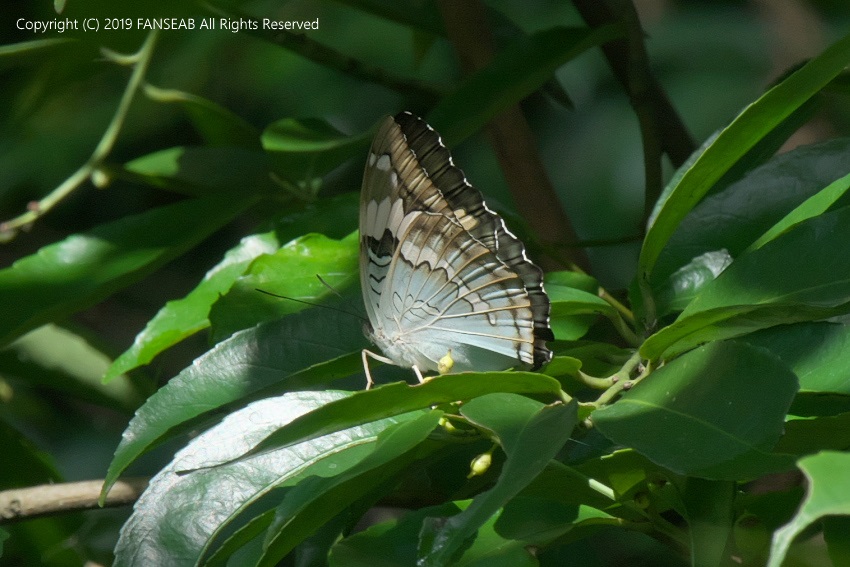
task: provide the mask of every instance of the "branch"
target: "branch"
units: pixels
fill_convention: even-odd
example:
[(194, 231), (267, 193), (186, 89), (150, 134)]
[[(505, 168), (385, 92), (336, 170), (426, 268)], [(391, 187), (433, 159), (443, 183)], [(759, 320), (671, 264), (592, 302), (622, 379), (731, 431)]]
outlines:
[[(510, 108), (492, 119), (488, 126), (488, 134), (517, 209), (546, 248), (562, 250), (561, 258), (553, 262), (541, 262), (543, 269), (561, 268), (565, 264), (574, 264), (586, 270), (590, 265), (583, 251), (573, 245), (579, 240), (547, 175), (541, 160), (535, 148), (536, 143), (531, 130), (518, 105)], [(453, 45), (464, 70), (470, 72), (486, 66), (493, 58), (494, 48), (484, 6), (477, 0), (440, 0), (439, 4), (448, 36)]]
[[(59, 484), (50, 484), (0, 491), (0, 524), (15, 522), (37, 517), (98, 508), (98, 501), (104, 480), (94, 480)], [(124, 506), (135, 502), (148, 485), (148, 478), (129, 478), (115, 483), (107, 496), (104, 507), (115, 507)]]
[(118, 107), (112, 119), (88, 161), (40, 201), (34, 201), (29, 204), (27, 212), (7, 221), (0, 223), (0, 241), (12, 240), (17, 230), (27, 227), (67, 197), (89, 178), (93, 178), (114, 147), (133, 100), (142, 83), (153, 53), (157, 31), (151, 31), (137, 53), (129, 55), (122, 55), (103, 49), (102, 53), (107, 59), (119, 64), (133, 66), (133, 71), (120, 100)]
[(666, 153), (675, 167), (682, 165), (695, 149), (696, 145), (666, 93), (651, 72), (643, 40), (643, 30), (631, 0), (573, 0), (574, 5), (586, 23), (593, 28), (620, 22), (626, 26), (627, 38), (607, 43), (601, 48), (614, 74), (626, 91), (639, 119), (643, 143), (646, 178), (646, 219), (662, 189), (660, 153)]

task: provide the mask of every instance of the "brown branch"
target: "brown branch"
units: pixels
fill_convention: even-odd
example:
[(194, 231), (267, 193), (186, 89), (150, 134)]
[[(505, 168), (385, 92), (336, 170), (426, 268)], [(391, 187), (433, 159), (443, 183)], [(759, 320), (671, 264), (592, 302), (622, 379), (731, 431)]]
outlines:
[[(97, 508), (103, 480), (95, 480), (57, 484), (50, 484), (0, 491), (0, 524), (30, 519), (37, 517)], [(109, 492), (104, 507), (115, 507), (124, 506), (135, 502), (147, 486), (148, 478), (129, 478), (117, 482)]]
[(647, 216), (658, 197), (662, 188), (660, 156), (662, 152), (667, 154), (674, 166), (678, 167), (683, 164), (695, 149), (696, 145), (666, 93), (651, 72), (643, 40), (643, 31), (633, 4), (630, 0), (573, 0), (574, 5), (586, 23), (592, 27), (620, 23), (626, 27), (626, 38), (609, 42), (601, 48), (615, 76), (624, 88), (639, 119), (643, 144), (646, 178), (646, 206)]
[[(578, 241), (574, 230), (547, 175), (541, 160), (535, 148), (536, 143), (531, 130), (519, 106), (513, 106), (491, 120), (488, 126), (488, 134), (518, 211), (528, 223), (545, 248), (562, 251), (559, 261), (541, 262), (543, 269), (554, 269), (574, 264), (587, 271), (589, 263), (583, 251), (572, 245)], [(471, 72), (486, 66), (493, 58), (494, 50), (492, 38), (486, 19), (486, 10), (479, 0), (440, 0), (439, 5), (448, 36), (465, 71)]]

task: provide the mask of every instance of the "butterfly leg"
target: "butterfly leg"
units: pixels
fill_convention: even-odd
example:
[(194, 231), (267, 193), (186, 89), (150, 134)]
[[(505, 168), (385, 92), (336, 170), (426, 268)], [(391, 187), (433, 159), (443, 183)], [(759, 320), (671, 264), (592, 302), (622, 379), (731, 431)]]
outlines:
[(412, 368), (420, 384), (424, 383), (425, 379), (424, 379), (422, 374), (418, 367), (415, 365), (413, 365)]
[(391, 359), (378, 355), (364, 348), (361, 353), (363, 365), (367, 381), (366, 390), (369, 390), (374, 384), (369, 367), (367, 357), (371, 357), (375, 360), (388, 364), (396, 364)]
[(369, 367), (368, 363), (367, 354), (373, 354), (364, 348), (361, 353), (362, 361), (366, 378), (366, 390), (369, 390), (374, 384)]

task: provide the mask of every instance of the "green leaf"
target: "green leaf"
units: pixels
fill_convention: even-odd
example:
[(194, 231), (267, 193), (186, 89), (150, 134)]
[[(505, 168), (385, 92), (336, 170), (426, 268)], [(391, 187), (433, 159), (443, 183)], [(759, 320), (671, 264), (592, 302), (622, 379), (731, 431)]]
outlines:
[(236, 216), (251, 203), (249, 199), (236, 201), (232, 198), (211, 197), (184, 201), (125, 218), (97, 227), (89, 232), (72, 235), (61, 241), (44, 247), (35, 254), (18, 260), (10, 267), (0, 271), (0, 295), (4, 300), (4, 315), (0, 321), (0, 345), (8, 344), (11, 340), (43, 324), (60, 319), (94, 304), (118, 290), (142, 278), (194, 246)]
[(112, 363), (103, 379), (106, 383), (121, 374), (148, 363), (158, 354), (177, 343), (210, 325), (208, 315), (211, 307), (233, 284), (237, 277), (243, 273), (247, 265), (257, 256), (274, 252), (280, 246), (274, 232), (244, 237), (237, 246), (227, 252), (222, 261), (206, 273), (201, 283), (185, 297), (178, 300), (169, 301), (147, 324), (144, 330), (137, 335), (132, 346)]
[(613, 404), (595, 411), (592, 416), (595, 427), (615, 443), (636, 449), (658, 464), (678, 473), (719, 480), (736, 480), (787, 467), (788, 459), (768, 453), (781, 435), (786, 413), (797, 389), (797, 379), (787, 367), (767, 351), (741, 343), (727, 341), (711, 343), (678, 357), (652, 373)]
[(493, 488), (477, 496), (466, 510), (448, 519), (430, 519), (424, 526), (420, 537), (419, 558), (417, 565), (424, 567), (446, 565), (467, 541), (471, 537), (510, 500), (537, 477), (568, 440), (577, 421), (575, 403), (565, 404), (558, 403), (542, 407), (522, 402), (525, 411), (517, 411), (506, 421), (498, 411), (491, 411), (494, 404), (507, 411), (508, 405), (519, 400), (510, 394), (490, 394), (501, 398), (491, 397), (473, 410), (475, 423), (494, 432), (502, 441), (507, 457), (498, 480)]
[(444, 412), (432, 410), (423, 415), (418, 413), (416, 418), (384, 429), (379, 435), (373, 451), (357, 464), (338, 475), (326, 478), (312, 477), (301, 482), (290, 491), (276, 511), (275, 521), (269, 528), (265, 546), (265, 553), (257, 565), (273, 567), (300, 542), (360, 498), (374, 492), (402, 470), (412, 464), (413, 455), (408, 454), (424, 441), (437, 425)]
[(652, 288), (657, 291), (667, 284), (665, 280), (674, 272), (703, 254), (725, 250), (734, 258), (738, 257), (760, 237), (801, 204), (847, 173), (850, 167), (850, 138), (841, 138), (810, 145), (801, 146), (773, 158), (721, 192), (709, 195), (692, 210), (678, 227), (663, 250), (653, 271)]
[(340, 132), (323, 119), (315, 118), (307, 118), (301, 119), (285, 118), (268, 125), (261, 136), (262, 144), (269, 154), (280, 177), (295, 182), (321, 176), (330, 171), (348, 159), (365, 155), (371, 141), (374, 131), (367, 131), (355, 136), (349, 136)]
[[(618, 502), (629, 502), (640, 492), (647, 493), (649, 481), (668, 480), (671, 474), (666, 470), (633, 449), (619, 449), (593, 459), (587, 460), (575, 466), (577, 473), (586, 477), (594, 479), (612, 491), (610, 497)], [(634, 510), (628, 509), (626, 517), (633, 520), (644, 518), (642, 514), (635, 517)], [(617, 510), (617, 514), (622, 514), (623, 510)]]
[(823, 452), (818, 454), (800, 459), (798, 465), (807, 479), (807, 493), (805, 499), (792, 520), (774, 533), (768, 567), (780, 567), (794, 538), (815, 521), (828, 516), (850, 516), (850, 481), (846, 473), (850, 468), (850, 454), (843, 452)]
[(609, 318), (619, 317), (616, 310), (607, 302), (596, 295), (574, 288), (547, 282), (546, 290), (551, 302), (550, 324), (554, 334), (558, 340), (575, 340), (584, 335), (594, 318), (587, 315), (601, 314)]
[(246, 121), (231, 111), (209, 100), (194, 94), (172, 89), (160, 89), (149, 84), (144, 87), (144, 94), (154, 101), (165, 103), (176, 103), (181, 105), (188, 115), (208, 146), (238, 146), (256, 150), (261, 148), (259, 131)]
[(310, 475), (333, 476), (353, 466), (368, 454), (381, 431), (410, 417), (393, 418), (330, 435), (306, 444), (260, 455), (244, 461), (212, 468), (203, 468), (230, 460), (236, 455), (244, 452), (270, 431), (323, 404), (347, 394), (329, 391), (325, 392), (297, 392), (256, 402), (226, 417), (221, 423), (197, 437), (175, 455), (175, 459), (152, 479), (148, 488), (135, 505), (133, 514), (124, 526), (116, 550), (115, 566), (148, 565), (175, 566), (195, 563), (217, 535), (244, 507), (265, 497), (280, 498), (283, 494), (273, 491)]
[(685, 507), (691, 545), (691, 565), (695, 567), (713, 567), (721, 565), (726, 552), (727, 543), (731, 535), (734, 522), (734, 505), (736, 490), (735, 483), (728, 481), (716, 481), (697, 478), (686, 478), (682, 492), (682, 500)]
[(850, 382), (847, 378), (850, 373), (850, 325), (839, 323), (817, 322), (808, 322), (791, 325), (784, 325), (762, 330), (739, 339), (752, 345), (767, 348), (782, 360), (798, 377), (800, 384), (800, 392), (830, 392), (850, 395)]
[(308, 440), (324, 434), (359, 424), (440, 404), (467, 400), (494, 392), (559, 395), (560, 385), (555, 379), (544, 375), (528, 372), (506, 372), (469, 372), (432, 377), (423, 383), (412, 386), (402, 382), (398, 382), (358, 392), (349, 397), (322, 407), (298, 419), (270, 436), (254, 448), (252, 452), (261, 452)]
[(676, 228), (685, 216), (735, 163), (772, 130), (825, 86), (844, 69), (850, 59), (850, 34), (831, 46), (780, 83), (772, 88), (741, 112), (717, 137), (685, 173), (651, 222), (640, 255), (638, 271), (639, 280), (648, 284), (652, 272), (659, 255)]
[(269, 157), (261, 150), (230, 146), (208, 147), (179, 146), (154, 152), (134, 159), (124, 165), (124, 169), (130, 176), (153, 186), (192, 195), (223, 193), (229, 194), (232, 203), (234, 199), (243, 200), (247, 196), (280, 191), (269, 179), (271, 164)]
[[(320, 234), (309, 234), (288, 243), (275, 252), (260, 255), (253, 260), (247, 270), (235, 280), (227, 292), (212, 308), (209, 315), (213, 330), (213, 340), (219, 340), (241, 329), (304, 309), (304, 305), (299, 300), (315, 304), (321, 303), (323, 299), (346, 289), (356, 282), (358, 277), (358, 258), (359, 236), (356, 231), (342, 240), (332, 240)], [(267, 294), (274, 294), (281, 297), (273, 297)]]
[(834, 416), (824, 416), (806, 419), (791, 419), (786, 423), (784, 433), (776, 447), (776, 451), (798, 456), (802, 456), (824, 450), (843, 450), (850, 446), (850, 413), (844, 413)]
[(184, 298), (168, 302), (135, 338), (133, 345), (114, 362), (106, 374), (104, 381), (110, 380), (114, 377), (151, 361), (156, 355), (193, 334), (208, 327), (210, 309), (231, 287), (238, 277), (242, 275), (252, 260), (261, 255), (275, 252), (281, 244), (312, 230), (322, 232), (332, 237), (340, 237), (357, 228), (356, 207), (358, 195), (351, 193), (321, 200), (283, 217), (272, 232), (245, 237), (238, 245), (226, 253), (222, 261), (209, 271), (198, 285)]
[(32, 386), (42, 387), (127, 413), (132, 413), (143, 400), (143, 396), (126, 377), (106, 385), (100, 382), (104, 372), (111, 362), (108, 356), (90, 344), (81, 336), (63, 328), (48, 324), (32, 331), (21, 337), (0, 351), (0, 367), (4, 376), (17, 378)]
[(355, 320), (330, 310), (307, 310), (275, 322), (267, 323), (237, 333), (202, 356), (152, 396), (138, 410), (125, 431), (106, 476), (103, 494), (110, 488), (122, 471), (141, 455), (163, 441), (196, 426), (195, 420), (207, 413), (272, 387), (287, 387), (292, 389), (347, 376), (361, 367), (358, 356), (348, 357), (340, 365), (341, 357), (365, 346), (365, 340)]
[(805, 221), (758, 249), (737, 258), (720, 276), (705, 286), (674, 323), (648, 338), (641, 348), (641, 355), (653, 360), (674, 355), (703, 342), (737, 336), (778, 324), (820, 319), (846, 311), (850, 296), (850, 263), (838, 260), (850, 254), (850, 206)]
[(663, 316), (675, 311), (682, 311), (702, 288), (713, 280), (729, 266), (733, 260), (726, 249), (716, 251), (707, 252), (693, 258), (690, 262), (674, 272), (658, 290), (656, 302), (658, 315)]
[(580, 28), (555, 27), (517, 38), (498, 53), (490, 64), (469, 76), (453, 93), (443, 98), (429, 115), (429, 122), (439, 131), (450, 148), (479, 130), (493, 117), (505, 109), (517, 103), (544, 85), (558, 68), (587, 50), (621, 36), (620, 29), (611, 25), (592, 29)]
[[(606, 517), (618, 511), (619, 505), (608, 481), (602, 474), (598, 477), (588, 474), (586, 470), (580, 470), (576, 467), (568, 466), (556, 460), (551, 460), (537, 477), (513, 499), (524, 499), (531, 501), (547, 500), (551, 503), (565, 509), (570, 507), (575, 512), (580, 507), (587, 505), (605, 512)], [(631, 515), (630, 519), (642, 519), (642, 516)], [(601, 478), (606, 482), (597, 482)], [(512, 506), (508, 502), (507, 507)]]
[(845, 195), (850, 186), (850, 173), (835, 181), (802, 203), (777, 223), (750, 246), (748, 250), (757, 249), (787, 231), (800, 222), (824, 213)]
[(467, 501), (458, 503), (448, 503), (407, 512), (401, 518), (375, 524), (362, 531), (345, 538), (338, 542), (331, 550), (328, 563), (330, 567), (397, 567), (401, 565), (416, 565), (416, 542), (424, 520), (430, 516), (450, 516), (457, 513), (468, 505)]
[(519, 395), (502, 393), (490, 393), (471, 400), (462, 406), (460, 412), (465, 417), (472, 423), (489, 431), (495, 440), (496, 439), (508, 455), (516, 450), (519, 437), (531, 416), (540, 411), (546, 405), (541, 402)]
[[(530, 498), (520, 494), (507, 503), (495, 523), (496, 532), (507, 540), (514, 540), (514, 544), (527, 548), (532, 545), (543, 547), (549, 545), (556, 539), (560, 542), (564, 541), (566, 532), (578, 531), (584, 536), (588, 535), (588, 530), (575, 529), (594, 525), (601, 528), (619, 523), (613, 516), (593, 507), (581, 505), (566, 505), (560, 502), (550, 494), (545, 496)], [(567, 487), (558, 487), (555, 492), (570, 489)], [(478, 538), (482, 535), (480, 529)]]

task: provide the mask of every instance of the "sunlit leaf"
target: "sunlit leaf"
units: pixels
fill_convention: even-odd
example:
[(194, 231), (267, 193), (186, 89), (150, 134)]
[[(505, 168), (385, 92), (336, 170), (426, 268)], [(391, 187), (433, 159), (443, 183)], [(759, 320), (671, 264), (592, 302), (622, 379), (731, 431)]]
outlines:
[(850, 263), (839, 260), (850, 254), (850, 207), (845, 207), (799, 223), (792, 229), (759, 248), (739, 257), (719, 276), (700, 291), (674, 323), (648, 338), (641, 348), (642, 356), (652, 359), (676, 354), (703, 342), (737, 336), (779, 324), (820, 319), (846, 311), (850, 298)]
[(616, 443), (636, 449), (657, 463), (675, 472), (720, 480), (745, 478), (787, 467), (788, 460), (770, 453), (782, 432), (785, 416), (798, 386), (796, 376), (776, 358), (765, 351), (739, 342), (713, 342), (681, 356), (661, 367), (611, 405), (595, 411), (592, 416), (595, 426), (606, 436)]
[(850, 481), (846, 473), (850, 466), (850, 454), (842, 452), (824, 452), (801, 459), (797, 464), (808, 480), (807, 495), (793, 519), (774, 533), (768, 567), (780, 567), (795, 537), (814, 522), (826, 516), (850, 516)]
[(824, 87), (844, 69), (850, 59), (850, 36), (845, 36), (766, 93), (740, 113), (730, 125), (724, 129), (682, 177), (651, 222), (641, 252), (639, 263), (639, 277), (648, 283), (650, 275), (661, 252), (676, 228), (685, 216), (705, 195), (711, 188), (741, 157), (787, 117)]
[(112, 293), (149, 274), (160, 266), (191, 248), (239, 214), (251, 201), (220, 197), (212, 197), (185, 201), (124, 218), (98, 227), (88, 232), (72, 235), (59, 242), (45, 246), (35, 254), (18, 260), (10, 267), (0, 271), (0, 293), (4, 300), (4, 314), (0, 321), (0, 345), (6, 344), (18, 336), (38, 326), (56, 320), (96, 303)]

